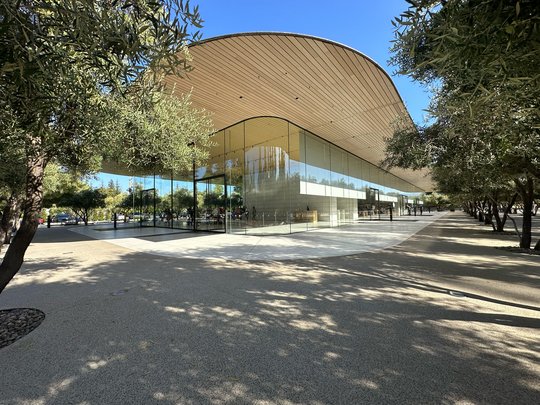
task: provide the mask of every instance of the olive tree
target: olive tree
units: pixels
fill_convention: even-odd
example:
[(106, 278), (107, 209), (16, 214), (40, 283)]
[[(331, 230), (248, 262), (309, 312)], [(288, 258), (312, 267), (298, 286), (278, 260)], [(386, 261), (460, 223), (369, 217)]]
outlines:
[[(21, 201), (22, 219), (21, 224), (0, 265), (0, 293), (22, 266), (25, 253), (37, 229), (43, 198), (43, 179), (45, 169), (49, 162), (56, 161), (59, 165), (85, 172), (98, 169), (104, 153), (110, 156), (119, 143), (127, 147), (134, 139), (129, 126), (119, 126), (118, 117), (124, 115), (127, 108), (139, 112), (140, 106), (133, 103), (126, 106), (122, 97), (134, 101), (140, 95), (148, 105), (153, 101), (159, 102), (159, 96), (152, 98), (152, 94), (158, 93), (160, 76), (164, 74), (180, 74), (189, 69), (190, 57), (186, 47), (189, 42), (198, 39), (201, 21), (197, 8), (191, 8), (189, 1), (175, 0), (53, 0), (47, 1), (22, 0), (18, 1), (1, 1), (0, 7), (0, 110), (10, 112), (10, 126), (1, 126), (1, 138), (18, 140), (13, 148), (7, 140), (0, 148), (0, 161), (14, 164), (21, 154)], [(154, 155), (153, 165), (170, 162), (171, 154), (181, 156), (187, 152), (187, 148), (167, 150), (164, 156)], [(202, 135), (195, 130), (194, 150), (204, 143)]]
[(77, 222), (79, 217), (87, 226), (91, 215), (94, 210), (105, 206), (105, 195), (100, 189), (86, 189), (76, 192), (69, 192), (62, 194), (59, 200), (60, 205), (71, 209), (77, 215)]
[[(484, 195), (511, 184), (515, 191), (520, 194), (524, 207), (521, 247), (529, 248), (531, 244), (531, 215), (535, 186), (540, 179), (540, 76), (537, 69), (540, 64), (540, 3), (532, 0), (499, 1), (487, 0), (408, 0), (409, 8), (395, 20), (396, 34), (391, 62), (398, 68), (398, 73), (405, 74), (435, 90), (430, 109), (435, 121), (426, 128), (417, 128), (411, 125), (400, 127), (388, 144), (386, 162), (390, 165), (413, 168), (432, 167), (439, 184), (452, 183), (452, 177), (460, 179), (471, 177)], [(452, 184), (458, 193), (467, 187), (467, 181)]]

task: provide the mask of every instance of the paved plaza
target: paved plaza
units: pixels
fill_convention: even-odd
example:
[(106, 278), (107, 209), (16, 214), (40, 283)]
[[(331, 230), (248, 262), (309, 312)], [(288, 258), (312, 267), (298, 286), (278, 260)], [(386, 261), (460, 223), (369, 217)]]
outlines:
[(100, 226), (41, 228), (28, 251), (24, 267), (0, 297), (0, 309), (31, 306), (47, 313), (44, 322), (27, 336), (0, 350), (0, 404), (455, 404), (540, 404), (540, 256), (515, 253), (498, 248), (516, 244), (512, 233), (498, 234), (458, 211), (388, 222), (366, 221), (354, 225), (285, 236), (269, 236), (173, 233), (150, 229), (103, 230)]

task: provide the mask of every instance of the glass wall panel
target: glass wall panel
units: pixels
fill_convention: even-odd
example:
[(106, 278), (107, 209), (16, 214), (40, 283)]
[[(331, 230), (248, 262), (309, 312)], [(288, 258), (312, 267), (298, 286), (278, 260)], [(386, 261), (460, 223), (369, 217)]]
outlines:
[(173, 227), (179, 229), (184, 229), (188, 230), (193, 228), (192, 216), (193, 216), (193, 181), (183, 181), (174, 179), (172, 183), (172, 202), (173, 206), (172, 210), (173, 216)]
[(323, 185), (330, 185), (331, 181), (330, 145), (326, 142), (317, 138), (310, 134), (306, 134), (305, 141), (306, 157), (305, 155), (306, 163), (306, 176), (308, 182)]
[[(200, 228), (209, 227), (209, 215), (219, 219), (211, 227), (220, 226), (225, 222), (229, 232), (253, 233), (285, 233), (309, 230), (318, 227), (338, 226), (370, 216), (387, 214), (391, 207), (398, 214), (404, 212), (403, 201), (414, 200), (417, 193), (411, 192), (411, 185), (393, 175), (282, 119), (265, 117), (251, 119), (232, 126), (213, 135), (214, 144), (210, 150), (210, 158), (207, 165), (196, 168), (195, 178), (200, 180), (225, 174), (223, 185), (205, 182), (209, 188), (198, 192), (197, 206), (203, 207)], [(141, 177), (136, 181), (137, 209), (134, 216), (144, 224), (189, 229), (193, 227), (193, 176), (191, 171), (183, 176), (177, 176), (172, 180), (166, 175)], [(212, 206), (212, 198), (218, 192), (223, 204)], [(221, 210), (217, 215), (213, 214), (216, 209)]]
[(195, 230), (216, 231), (222, 232), (226, 230), (226, 209), (227, 197), (225, 189), (225, 175), (219, 175), (210, 178), (206, 178), (202, 180), (198, 180), (196, 185), (197, 189), (197, 208), (195, 212)]
[(245, 122), (241, 122), (228, 128), (224, 130), (224, 143), (225, 143), (224, 147), (225, 153), (240, 150), (244, 151), (244, 130)]
[(367, 216), (366, 205), (367, 204), (366, 197), (366, 182), (362, 179), (364, 178), (362, 161), (350, 153), (348, 156), (349, 160), (349, 182), (351, 190), (349, 193), (350, 198), (355, 199), (354, 205), (353, 209), (357, 210), (353, 214), (352, 221)]
[[(315, 226), (320, 227), (330, 227), (336, 220), (336, 197), (333, 197), (331, 190), (332, 184), (330, 150), (330, 144), (311, 134), (306, 132), (304, 137), (305, 161), (305, 167), (306, 173), (304, 183), (301, 188), (301, 192), (306, 194), (305, 204), (301, 206), (293, 211), (293, 224), (304, 223), (307, 228)], [(316, 222), (312, 219), (317, 218)]]
[(372, 183), (372, 187), (377, 188), (379, 189), (381, 184), (380, 175), (381, 170), (376, 166), (372, 164), (369, 164), (369, 170), (370, 182)]
[(309, 230), (314, 228), (338, 226), (367, 218), (386, 218), (392, 210), (393, 216), (406, 214), (415, 207), (419, 210), (421, 203), (418, 198), (421, 190), (395, 176), (293, 124), (279, 118), (264, 117), (247, 120), (215, 133), (208, 163), (195, 171), (198, 189), (195, 203), (193, 192), (193, 173), (190, 169), (180, 174), (137, 177), (130, 182), (130, 196), (133, 205), (122, 209), (131, 215), (131, 220), (138, 225), (190, 229), (194, 227), (194, 206), (199, 207), (197, 221), (199, 229), (223, 230), (226, 223), (228, 232), (263, 234), (279, 234)]
[(304, 130), (292, 124), (289, 124), (289, 187), (288, 196), (290, 200), (287, 218), (284, 222), (287, 227), (289, 232), (302, 232), (317, 225), (317, 209), (311, 209), (308, 217), (308, 212), (306, 173), (306, 151), (305, 147), (306, 143), (305, 139), (306, 135)]
[(130, 215), (130, 220), (139, 225), (146, 226), (153, 226), (153, 223), (149, 221), (153, 212), (153, 200), (154, 176), (140, 176), (138, 177), (134, 177), (134, 184), (132, 188), (134, 195), (134, 206), (131, 214)]
[(165, 227), (172, 227), (173, 223), (172, 213), (173, 205), (172, 207), (171, 180), (171, 176), (156, 175), (155, 180), (155, 201), (154, 226)]
[(338, 226), (343, 223), (350, 222), (352, 219), (355, 211), (353, 202), (350, 198), (349, 181), (348, 154), (343, 150), (335, 146), (331, 146), (331, 164), (332, 180), (331, 195), (336, 198), (336, 211), (334, 216), (335, 222), (330, 225), (334, 226)]
[(210, 149), (209, 153), (210, 157), (207, 171), (205, 177), (207, 177), (222, 174), (224, 173), (225, 149), (224, 140), (225, 136), (224, 131), (220, 131), (213, 135), (212, 139), (214, 144)]
[(245, 233), (247, 220), (246, 222), (247, 213), (244, 202), (245, 189), (244, 184), (244, 173), (245, 159), (244, 154), (245, 126), (245, 122), (241, 122), (230, 127), (224, 130), (224, 148), (225, 154), (224, 159), (224, 164), (228, 190), (227, 191), (228, 196), (227, 209), (227, 232), (238, 232)]
[(244, 201), (244, 154), (243, 149), (227, 152), (225, 156), (225, 163), (227, 183), (227, 193), (229, 199), (227, 205), (227, 220), (228, 232), (239, 233), (244, 233), (246, 228), (246, 213)]
[(331, 154), (332, 186), (346, 188), (348, 183), (348, 163), (347, 152), (337, 147), (332, 145), (330, 150)]
[(276, 228), (286, 223), (289, 209), (288, 188), (288, 170), (289, 166), (288, 147), (288, 125), (286, 121), (274, 118), (258, 118), (245, 122), (245, 136), (246, 142), (244, 172), (244, 200), (247, 213), (246, 218), (246, 226), (247, 232), (256, 228), (269, 228), (267, 229), (256, 229), (256, 233), (273, 233)]

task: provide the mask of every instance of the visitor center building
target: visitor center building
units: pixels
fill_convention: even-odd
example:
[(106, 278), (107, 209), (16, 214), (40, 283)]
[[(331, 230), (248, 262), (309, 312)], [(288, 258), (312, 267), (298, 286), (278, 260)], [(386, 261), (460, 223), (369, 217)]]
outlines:
[(297, 232), (323, 227), (334, 227), (361, 221), (400, 216), (422, 203), (419, 196), (433, 187), (428, 172), (397, 169), (385, 170), (379, 166), (384, 157), (384, 139), (393, 134), (393, 123), (401, 117), (408, 117), (404, 104), (388, 74), (373, 61), (361, 53), (344, 45), (316, 37), (285, 33), (245, 33), (212, 38), (190, 45), (193, 70), (184, 77), (168, 76), (165, 83), (177, 94), (190, 93), (193, 105), (210, 113), (217, 131), (211, 135), (214, 142), (207, 165), (185, 172), (136, 178), (140, 186), (140, 219), (143, 226), (164, 226), (173, 228), (261, 234), (279, 234)]

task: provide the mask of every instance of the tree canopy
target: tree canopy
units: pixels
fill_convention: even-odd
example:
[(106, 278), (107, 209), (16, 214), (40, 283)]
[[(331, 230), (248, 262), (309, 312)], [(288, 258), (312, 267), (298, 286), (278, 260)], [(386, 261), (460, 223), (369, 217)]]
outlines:
[[(164, 112), (177, 115), (179, 124), (189, 108), (188, 98), (177, 102), (161, 94), (160, 78), (165, 74), (182, 74), (191, 67), (187, 45), (198, 38), (202, 21), (197, 8), (182, 0), (46, 0), (1, 1), (0, 8), (0, 109), (3, 118), (9, 125), (0, 125), (0, 162), (21, 163), (23, 176), (19, 201), (23, 213), (21, 225), (0, 266), (0, 293), (22, 265), (25, 252), (37, 228), (43, 199), (43, 180), (45, 168), (51, 162), (83, 172), (97, 170), (104, 156), (115, 158), (120, 150), (146, 151), (140, 160), (140, 167), (172, 168), (173, 161), (184, 163), (194, 155), (203, 159), (207, 142), (208, 119), (199, 112), (187, 115), (183, 128), (192, 130), (183, 137), (167, 139), (172, 117), (164, 125)], [(144, 139), (145, 149), (132, 147)], [(131, 158), (128, 164), (134, 162), (135, 153), (122, 153)], [(185, 140), (194, 145), (188, 150)]]
[(468, 193), (493, 198), (510, 185), (520, 194), (524, 205), (523, 237), (520, 246), (528, 248), (531, 242), (531, 212), (535, 186), (540, 177), (540, 34), (540, 3), (532, 0), (497, 1), (487, 0), (414, 0), (410, 0), (408, 9), (395, 19), (396, 34), (391, 62), (398, 68), (398, 73), (407, 75), (434, 89), (434, 96), (429, 109), (435, 121), (426, 125), (411, 125), (409, 120), (402, 120), (393, 136), (387, 143), (387, 164), (416, 169), (431, 166), (436, 181), (441, 191), (464, 194)]

